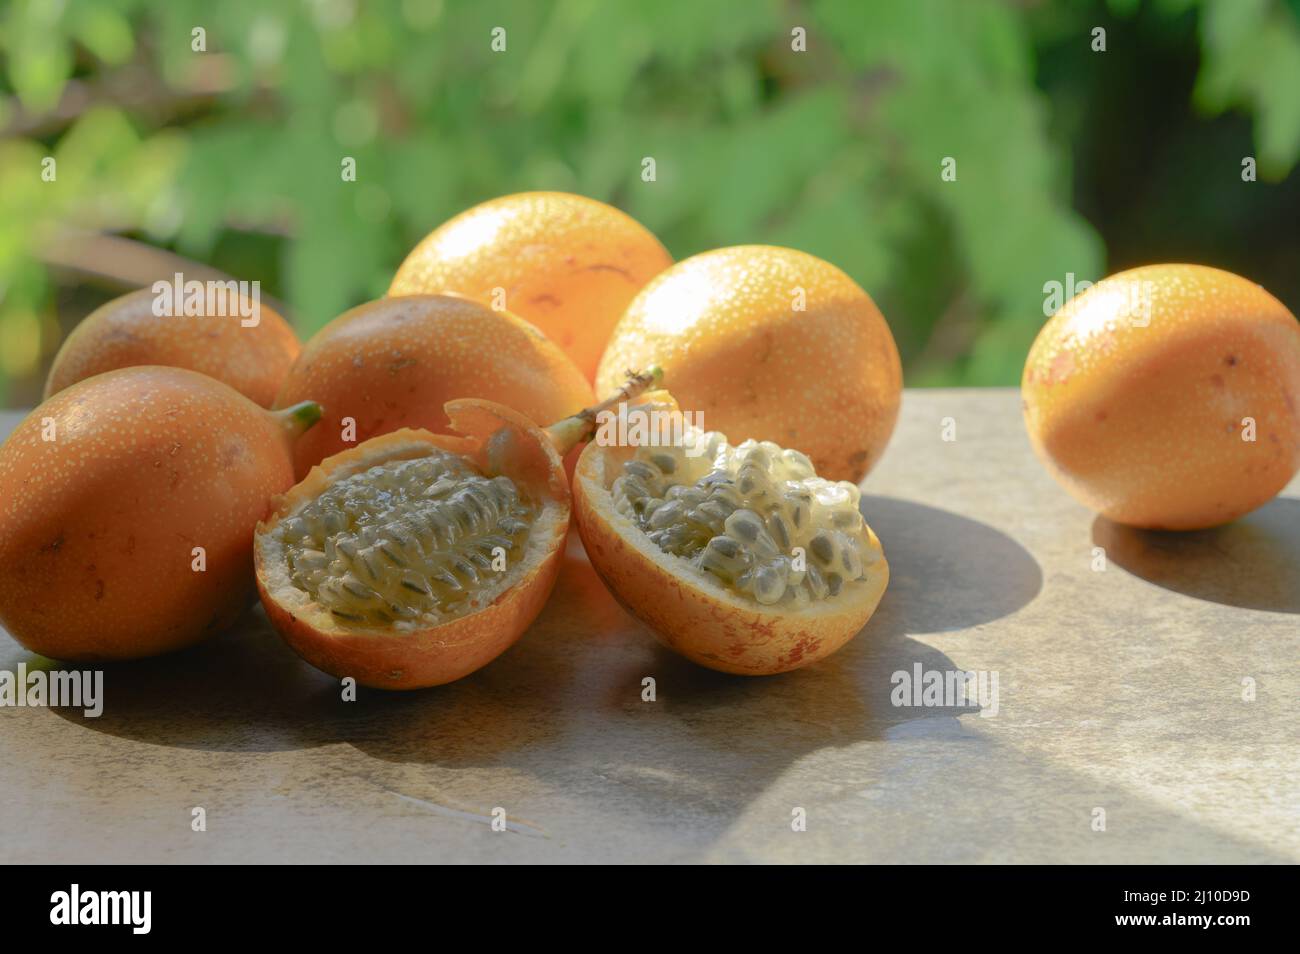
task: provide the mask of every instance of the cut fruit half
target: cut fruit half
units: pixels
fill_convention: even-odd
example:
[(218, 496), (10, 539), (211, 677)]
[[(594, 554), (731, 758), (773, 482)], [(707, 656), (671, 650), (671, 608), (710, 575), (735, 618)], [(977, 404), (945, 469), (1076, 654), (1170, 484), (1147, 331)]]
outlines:
[(560, 459), (542, 431), (521, 415), (491, 402), (464, 400), (445, 405), (452, 424), (465, 438), (404, 428), (327, 459), (278, 502), (270, 518), (257, 527), (256, 563), (259, 591), (272, 622), (295, 651), (322, 671), (376, 688), (407, 689), (451, 682), (485, 665), (514, 643), (542, 608), (557, 575), (571, 508)]
[(489, 401), (463, 398), (443, 406), (457, 437), (404, 428), (323, 460), (302, 482), (276, 501), (271, 516), (257, 526), (255, 552), (258, 588), (270, 620), (292, 648), (311, 664), (332, 675), (381, 689), (414, 689), (455, 681), (492, 661), (519, 638), (541, 610), (558, 575), (570, 514), (570, 495), (561, 457), (589, 434), (597, 412), (613, 401), (629, 399), (656, 378), (651, 372), (636, 378), (613, 399), (542, 430), (518, 412)]
[(815, 662), (838, 650), (862, 628), (877, 607), (888, 582), (888, 567), (878, 538), (862, 518), (856, 485), (819, 479), (806, 455), (766, 442), (748, 441), (733, 447), (722, 434), (688, 429), (677, 445), (613, 446), (590, 443), (580, 456), (574, 478), (574, 511), (589, 559), (618, 599), (669, 647), (701, 665), (729, 673), (759, 675), (789, 671)]

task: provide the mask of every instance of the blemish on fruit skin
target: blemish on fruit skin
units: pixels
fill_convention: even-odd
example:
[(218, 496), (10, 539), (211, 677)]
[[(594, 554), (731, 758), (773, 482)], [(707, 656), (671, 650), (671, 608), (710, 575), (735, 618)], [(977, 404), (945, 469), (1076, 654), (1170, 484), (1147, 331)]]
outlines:
[(596, 272), (611, 272), (617, 274), (627, 282), (639, 287), (639, 284), (633, 276), (626, 268), (606, 263), (597, 263), (586, 267), (581, 271)]
[(803, 635), (786, 656), (782, 658), (782, 665), (793, 666), (797, 664), (807, 655), (815, 655), (820, 646), (820, 641), (809, 635)]

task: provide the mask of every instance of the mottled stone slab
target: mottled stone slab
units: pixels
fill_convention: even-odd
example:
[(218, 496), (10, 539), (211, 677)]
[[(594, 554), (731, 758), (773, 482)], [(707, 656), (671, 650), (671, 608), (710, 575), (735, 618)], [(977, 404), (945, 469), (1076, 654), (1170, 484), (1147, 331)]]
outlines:
[[(884, 545), (894, 576), (878, 614), (846, 650), (812, 669), (757, 681), (701, 670), (661, 649), (606, 593), (575, 543), (549, 607), (519, 645), (475, 676), (441, 689), (341, 702), (336, 683), (296, 659), (254, 610), (236, 631), (188, 653), (105, 671), (105, 713), (97, 719), (58, 709), (0, 708), (0, 862), (79, 861), (640, 861), (1165, 862), (1300, 861), (1300, 675), (1300, 482), (1259, 512), (1223, 530), (1182, 536), (1135, 533), (1100, 521), (1066, 496), (1032, 458), (1013, 390), (907, 392), (900, 427), (883, 462), (866, 482), (865, 510)], [(896, 706), (896, 673), (972, 670), (998, 676), (997, 714), (974, 705)], [(0, 631), (0, 670), (42, 663)], [(191, 831), (193, 807), (206, 808), (207, 832)], [(642, 702), (642, 679), (656, 679), (657, 702)], [(956, 419), (956, 442), (941, 440), (946, 417)], [(508, 813), (505, 832), (489, 825), (496, 807)], [(794, 810), (806, 811), (807, 831), (791, 831)]]

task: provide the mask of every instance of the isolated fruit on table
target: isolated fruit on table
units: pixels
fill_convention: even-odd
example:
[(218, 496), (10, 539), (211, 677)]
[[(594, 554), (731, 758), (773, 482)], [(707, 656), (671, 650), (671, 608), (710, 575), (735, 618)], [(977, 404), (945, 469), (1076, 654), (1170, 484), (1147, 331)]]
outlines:
[(1258, 285), (1232, 273), (1197, 265), (1152, 265), (1112, 275), (1066, 303), (1045, 325), (1030, 351), (1021, 383), (1026, 423), (1035, 450), (1050, 472), (1076, 499), (1114, 521), (1142, 528), (1180, 530), (1205, 528), (1233, 520), (1275, 497), (1300, 467), (1300, 325), (1286, 307)]
[[(457, 398), (488, 398), (519, 411), (535, 423), (544, 424), (566, 417), (594, 402), (589, 383), (557, 346), (525, 321), (460, 296), (432, 295), (386, 298), (351, 309), (324, 327), (308, 343), (287, 377), (275, 406), (283, 407), (311, 397), (325, 408), (325, 419), (295, 446), (295, 471), (301, 480), (317, 462), (365, 440), (406, 426), (448, 434), (450, 425), (443, 404)], [(355, 420), (355, 434), (345, 434), (344, 419)]]
[(292, 648), (315, 667), (340, 678), (351, 677), (363, 685), (388, 689), (414, 689), (454, 681), (487, 664), (515, 642), (540, 612), (558, 573), (570, 515), (570, 494), (560, 458), (589, 432), (591, 410), (542, 430), (517, 412), (488, 400), (458, 400), (447, 403), (445, 412), (459, 437), (403, 428), (327, 459), (280, 500), (266, 521), (258, 525), (255, 555), (259, 591), (271, 621)]
[[(155, 294), (151, 288), (144, 288), (110, 301), (84, 318), (66, 339), (55, 358), (45, 386), (45, 398), (93, 375), (129, 366), (160, 365), (190, 369), (220, 380), (261, 406), (270, 407), (287, 372), (299, 353), (300, 344), (293, 330), (283, 318), (265, 304), (260, 304), (256, 324), (244, 325), (240, 315), (154, 315)], [(248, 307), (246, 299), (236, 299)]]
[(703, 426), (727, 433), (734, 440), (769, 440), (809, 455), (821, 476), (858, 482), (880, 458), (895, 425), (901, 397), (902, 377), (898, 350), (885, 320), (867, 293), (835, 266), (803, 252), (768, 246), (742, 246), (713, 250), (682, 261), (656, 278), (634, 299), (614, 331), (597, 373), (597, 392), (603, 391), (627, 369), (655, 363), (668, 369), (670, 390), (685, 410), (703, 413)]
[[(400, 266), (389, 289), (389, 295), (455, 292), (512, 312), (536, 325), (568, 354), (590, 382), (610, 332), (632, 297), (654, 276), (673, 263), (671, 257), (652, 233), (621, 211), (591, 198), (559, 192), (530, 192), (505, 196), (477, 205), (446, 222), (421, 241)], [(497, 300), (498, 288), (504, 292), (504, 300)]]
[(293, 484), (289, 445), (294, 435), (316, 420), (320, 409), (312, 403), (277, 413), (266, 411), (217, 380), (183, 369), (143, 366), (107, 372), (62, 390), (29, 414), (0, 448), (0, 621), (18, 641), (34, 652), (63, 660), (94, 661), (150, 656), (190, 645), (224, 628), (247, 609), (254, 595), (251, 556), (254, 524), (268, 512), (271, 498)]
[(650, 627), (669, 648), (706, 667), (737, 674), (762, 675), (793, 670), (825, 658), (848, 642), (873, 615), (888, 582), (888, 566), (878, 539), (861, 517), (857, 485), (819, 479), (806, 455), (766, 442), (727, 443), (725, 435), (692, 429), (680, 445), (618, 446), (593, 442), (581, 453), (574, 478), (575, 517), (590, 561), (621, 603)]

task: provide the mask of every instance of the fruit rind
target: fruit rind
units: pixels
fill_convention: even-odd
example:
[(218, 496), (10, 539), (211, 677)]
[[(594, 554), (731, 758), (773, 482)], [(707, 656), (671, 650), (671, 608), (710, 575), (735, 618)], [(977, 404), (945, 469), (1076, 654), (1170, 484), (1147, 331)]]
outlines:
[[(560, 460), (542, 432), (521, 415), (487, 401), (456, 401), (445, 406), (453, 425), (471, 436), (437, 435), (417, 429), (404, 429), (378, 437), (327, 459), (286, 495), (277, 500), (271, 516), (258, 526), (255, 553), (258, 587), (269, 618), (287, 642), (304, 659), (333, 676), (354, 678), (362, 685), (387, 689), (414, 689), (451, 682), (481, 668), (513, 644), (541, 610), (559, 572), (571, 505)], [(494, 441), (513, 441), (509, 463), (512, 479), (526, 487), (539, 508), (522, 558), (498, 579), (480, 589), (466, 605), (444, 615), (441, 622), (418, 630), (341, 623), (291, 582), (282, 545), (268, 529), (304, 501), (313, 499), (333, 481), (390, 460), (422, 456), (430, 445), (466, 456), (483, 467)]]
[[(172, 367), (134, 366), (94, 376), (57, 393), (17, 426), (0, 451), (0, 613), (12, 635), (33, 652), (68, 661), (126, 660), (156, 655), (194, 645), (232, 623), (255, 602), (251, 563), (253, 525), (268, 512), (270, 499), (293, 484), (287, 436), (271, 414), (223, 383), (196, 372)], [(56, 440), (44, 440), (46, 419), (53, 421)]]
[(560, 348), (525, 320), (456, 294), (398, 296), (365, 303), (335, 318), (310, 339), (286, 377), (275, 406), (281, 408), (306, 398), (324, 405), (324, 419), (295, 445), (295, 471), (302, 480), (312, 466), (365, 440), (408, 426), (445, 434), (453, 432), (443, 406), (452, 399), (488, 399), (517, 409), (536, 424), (544, 425), (582, 409), (595, 400), (588, 382)]
[(673, 263), (670, 254), (648, 229), (619, 209), (590, 197), (560, 192), (526, 192), (494, 198), (466, 210), (439, 226), (416, 245), (398, 268), (388, 291), (389, 296), (431, 292), (455, 292), (495, 306), (504, 292), (504, 307), (535, 325), (569, 355), (587, 381), (591, 380), (610, 332), (634, 295), (654, 276)]
[[(1202, 265), (1145, 265), (1109, 276), (1066, 303), (1042, 328), (1027, 357), (1022, 383), (1025, 423), (1034, 451), (1049, 472), (1076, 500), (1115, 522), (1146, 529), (1195, 530), (1224, 524), (1269, 501), (1300, 468), (1300, 325), (1281, 302), (1246, 278)], [(1247, 416), (1257, 424), (1256, 440), (1242, 439)]]
[[(798, 608), (767, 607), (732, 591), (691, 565), (689, 560), (661, 551), (633, 521), (617, 512), (608, 488), (631, 453), (630, 448), (607, 448), (591, 443), (580, 457), (574, 477), (574, 510), (580, 533), (593, 567), (618, 599), (632, 614), (642, 620), (665, 645), (703, 666), (734, 674), (767, 675), (800, 668), (834, 653), (858, 633), (876, 609), (888, 583), (888, 565), (882, 553), (872, 565), (872, 572), (850, 599), (827, 600)], [(866, 527), (870, 545), (879, 550), (879, 539)]]
[(619, 379), (624, 368), (658, 361), (667, 371), (667, 385), (683, 405), (704, 412), (703, 427), (725, 432), (735, 444), (752, 437), (799, 449), (813, 459), (820, 477), (858, 482), (881, 458), (895, 426), (901, 401), (902, 371), (898, 350), (886, 320), (867, 292), (835, 265), (803, 252), (775, 246), (754, 245), (714, 249), (679, 262), (652, 279), (630, 303), (612, 333), (596, 374), (596, 392), (605, 394)]
[(171, 366), (199, 372), (220, 380), (262, 407), (269, 407), (302, 347), (291, 325), (268, 305), (260, 302), (258, 324), (245, 328), (239, 315), (157, 316), (153, 311), (157, 295), (147, 286), (106, 303), (87, 316), (72, 330), (56, 354), (45, 384), (44, 395), (46, 399), (78, 382), (111, 370), (148, 365)]

